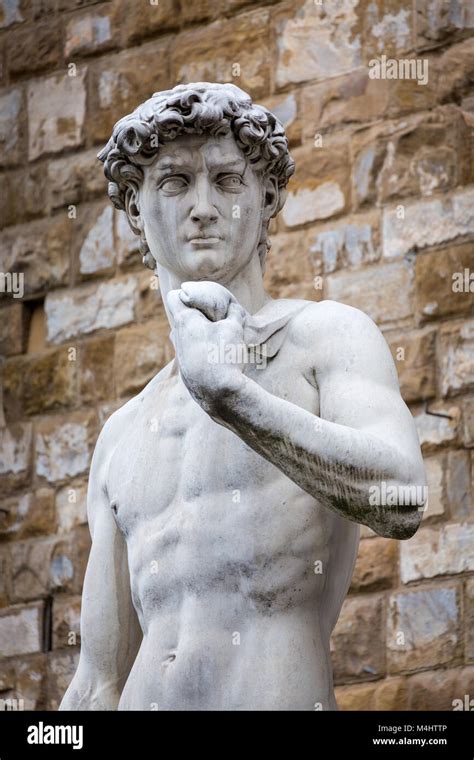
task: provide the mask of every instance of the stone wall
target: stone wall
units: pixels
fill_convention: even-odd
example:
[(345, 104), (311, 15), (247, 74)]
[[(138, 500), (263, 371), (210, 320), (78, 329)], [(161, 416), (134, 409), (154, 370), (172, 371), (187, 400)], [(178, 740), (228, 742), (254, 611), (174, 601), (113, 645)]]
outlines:
[[(297, 167), (286, 206), (274, 227), (266, 277), (272, 295), (336, 299), (359, 307), (375, 318), (393, 349), (404, 397), (415, 416), (426, 460), (430, 497), (422, 528), (408, 543), (381, 539), (364, 528), (352, 586), (332, 640), (338, 701), (342, 709), (452, 709), (452, 701), (474, 693), (474, 524), (471, 502), (474, 431), (474, 281), (469, 289), (469, 266), (474, 271), (474, 6), (471, 0), (339, 0), (271, 2), (236, 0), (117, 0), (0, 0), (0, 112), (1, 216), (0, 272), (24, 273), (24, 298), (0, 292), (0, 341), (4, 416), (0, 429), (0, 698), (24, 699), (25, 708), (56, 708), (78, 661), (81, 586), (89, 547), (85, 495), (90, 457), (101, 425), (110, 413), (143, 386), (170, 357), (167, 322), (155, 283), (143, 266), (122, 212), (116, 212), (106, 198), (106, 186), (96, 154), (116, 121), (153, 92), (181, 81), (233, 81), (277, 113), (286, 126)], [(382, 56), (428, 61), (429, 81), (369, 78), (370, 60)], [(454, 288), (454, 274), (462, 273), (462, 284)]]

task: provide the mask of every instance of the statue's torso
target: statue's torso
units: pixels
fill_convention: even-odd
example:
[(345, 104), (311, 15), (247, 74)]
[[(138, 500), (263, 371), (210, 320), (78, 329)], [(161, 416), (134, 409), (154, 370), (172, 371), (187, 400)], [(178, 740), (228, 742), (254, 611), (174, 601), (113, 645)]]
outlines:
[[(149, 390), (111, 458), (106, 487), (120, 528), (126, 537), (133, 600), (144, 632), (143, 643), (123, 693), (120, 709), (309, 709), (334, 707), (329, 659), (329, 633), (345, 596), (357, 548), (358, 528), (323, 507), (233, 433), (213, 421), (192, 398), (176, 372)], [(304, 375), (304, 351), (288, 340), (265, 369), (248, 368), (247, 373), (269, 391), (317, 414), (319, 410), (318, 390)]]

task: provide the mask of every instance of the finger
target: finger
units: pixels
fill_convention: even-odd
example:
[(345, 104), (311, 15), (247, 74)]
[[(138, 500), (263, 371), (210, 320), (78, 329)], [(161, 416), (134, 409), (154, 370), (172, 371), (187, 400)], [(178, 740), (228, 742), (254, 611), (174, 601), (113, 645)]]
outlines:
[(177, 324), (181, 315), (184, 315), (184, 312), (188, 311), (188, 307), (184, 304), (180, 296), (180, 290), (176, 289), (168, 292), (166, 299), (166, 303), (174, 324)]
[(186, 282), (181, 285), (184, 296), (183, 300), (187, 305), (200, 310), (212, 321), (216, 321), (226, 318), (228, 307), (230, 300), (235, 300), (231, 293), (218, 283), (206, 282)]
[(227, 315), (227, 319), (237, 323), (239, 326), (243, 326), (246, 313), (242, 306), (238, 302), (234, 301), (229, 304)]

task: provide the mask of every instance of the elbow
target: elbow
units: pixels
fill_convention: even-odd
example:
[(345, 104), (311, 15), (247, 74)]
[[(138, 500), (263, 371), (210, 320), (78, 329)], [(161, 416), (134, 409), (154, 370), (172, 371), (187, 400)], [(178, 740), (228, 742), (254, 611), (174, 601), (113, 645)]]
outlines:
[(388, 538), (393, 538), (399, 540), (406, 540), (412, 537), (419, 528), (427, 502), (427, 487), (424, 478), (422, 484), (410, 483), (399, 483), (383, 484), (381, 489), (379, 485), (379, 498), (371, 502), (370, 518), (367, 524), (379, 535)]

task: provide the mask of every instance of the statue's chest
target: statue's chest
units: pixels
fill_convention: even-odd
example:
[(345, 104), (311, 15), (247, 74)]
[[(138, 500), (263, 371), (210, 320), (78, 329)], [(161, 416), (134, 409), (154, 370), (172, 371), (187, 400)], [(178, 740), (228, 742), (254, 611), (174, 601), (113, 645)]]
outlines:
[[(274, 486), (276, 480), (284, 477), (277, 468), (257, 453), (234, 433), (211, 419), (191, 397), (179, 376), (173, 376), (155, 389), (154, 393), (145, 398), (140, 410), (115, 450), (110, 463), (107, 487), (121, 528), (128, 534), (138, 522), (154, 519), (167, 511), (170, 506), (212, 502), (230, 498), (245, 488), (257, 493)], [(274, 395), (278, 390), (282, 397), (291, 400), (297, 392), (301, 406), (311, 407), (315, 402), (315, 392), (302, 377), (299, 390), (296, 378), (287, 377), (284, 384), (267, 370), (257, 370), (256, 381)]]

